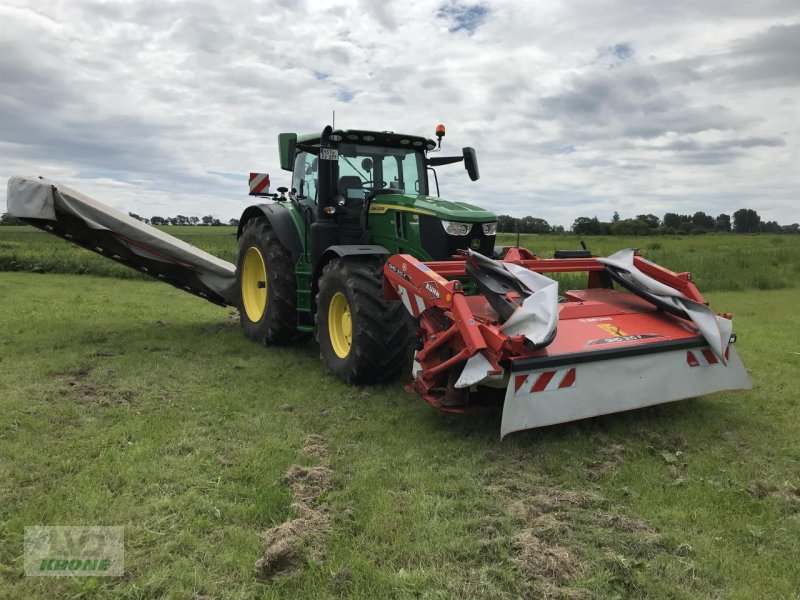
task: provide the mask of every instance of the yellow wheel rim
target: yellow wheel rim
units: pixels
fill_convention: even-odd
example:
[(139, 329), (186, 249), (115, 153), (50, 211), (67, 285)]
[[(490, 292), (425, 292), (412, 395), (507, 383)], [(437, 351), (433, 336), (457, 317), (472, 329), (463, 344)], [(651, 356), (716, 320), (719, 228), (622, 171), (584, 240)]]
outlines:
[(336, 292), (330, 301), (328, 313), (328, 323), (329, 335), (333, 349), (339, 358), (346, 358), (350, 351), (352, 343), (352, 319), (348, 301), (345, 295), (341, 292)]
[(241, 294), (245, 312), (249, 320), (254, 323), (261, 320), (266, 310), (267, 298), (267, 279), (265, 262), (259, 248), (251, 247), (246, 251), (242, 265), (241, 286)]

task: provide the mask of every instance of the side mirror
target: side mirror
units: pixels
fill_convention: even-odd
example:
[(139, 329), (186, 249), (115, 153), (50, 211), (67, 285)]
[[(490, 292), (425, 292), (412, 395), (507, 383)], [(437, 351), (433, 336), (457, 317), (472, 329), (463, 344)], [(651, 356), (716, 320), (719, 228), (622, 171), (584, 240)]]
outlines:
[(296, 151), (297, 133), (281, 133), (278, 137), (281, 169), (291, 172), (293, 169)]
[(475, 149), (471, 147), (466, 147), (462, 149), (465, 170), (466, 169), (471, 180), (474, 181), (478, 180), (480, 176)]

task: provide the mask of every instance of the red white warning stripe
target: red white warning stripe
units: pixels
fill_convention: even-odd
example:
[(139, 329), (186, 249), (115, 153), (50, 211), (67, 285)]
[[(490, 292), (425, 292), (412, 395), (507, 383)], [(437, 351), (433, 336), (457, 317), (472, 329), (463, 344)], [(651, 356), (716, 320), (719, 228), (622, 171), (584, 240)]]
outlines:
[(700, 350), (693, 350), (687, 351), (687, 363), (690, 367), (705, 366), (711, 366), (719, 363), (719, 360), (710, 348), (704, 348)]
[(256, 195), (269, 193), (269, 188), (270, 182), (268, 174), (260, 173), (253, 173), (251, 172), (249, 176), (249, 184), (250, 190), (249, 195)]
[(404, 305), (411, 315), (415, 317), (419, 317), (421, 313), (425, 311), (426, 307), (424, 299), (419, 295), (409, 291), (403, 286), (399, 284), (397, 291)]
[(515, 393), (521, 393), (526, 394), (570, 388), (575, 387), (576, 381), (576, 367), (546, 371), (537, 373), (523, 374), (515, 376)]

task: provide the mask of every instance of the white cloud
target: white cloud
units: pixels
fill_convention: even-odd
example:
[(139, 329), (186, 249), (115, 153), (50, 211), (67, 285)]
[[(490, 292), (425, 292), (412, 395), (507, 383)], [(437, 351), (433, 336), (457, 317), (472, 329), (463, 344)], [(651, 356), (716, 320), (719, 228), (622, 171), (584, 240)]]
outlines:
[(754, 3), (721, 1), (544, 3), (457, 0), (388, 2), (300, 1), (159, 2), (33, 1), (6, 0), (0, 7), (0, 178), (19, 173), (43, 174), (65, 182), (119, 208), (143, 214), (214, 214), (226, 220), (247, 206), (246, 175), (251, 170), (269, 171), (276, 186), (289, 180), (277, 168), (277, 133), (321, 131), (335, 108), (338, 126), (431, 134), (436, 122), (448, 124), (445, 148), (454, 152), (469, 144), (478, 150), (482, 179), (473, 185), (458, 167), (439, 169), (443, 195), (519, 216), (530, 214), (567, 226), (578, 216), (703, 211), (715, 214), (746, 206), (782, 223), (800, 221), (798, 160), (800, 7), (795, 1)]

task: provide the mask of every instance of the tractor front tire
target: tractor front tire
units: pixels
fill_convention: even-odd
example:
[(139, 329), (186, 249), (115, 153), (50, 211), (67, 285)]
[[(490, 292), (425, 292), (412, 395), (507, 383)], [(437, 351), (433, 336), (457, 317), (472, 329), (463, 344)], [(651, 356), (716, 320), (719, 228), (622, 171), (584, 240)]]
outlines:
[(348, 383), (377, 383), (394, 379), (406, 363), (409, 331), (405, 309), (401, 302), (383, 300), (383, 261), (376, 259), (335, 259), (324, 267), (316, 300), (316, 327), (321, 356), (327, 372)]
[(261, 344), (289, 344), (299, 340), (305, 335), (297, 330), (296, 291), (296, 281), (290, 253), (280, 242), (265, 217), (255, 217), (247, 222), (239, 239), (239, 249), (236, 268), (237, 284), (239, 293), (238, 304), (241, 327), (246, 337)]

